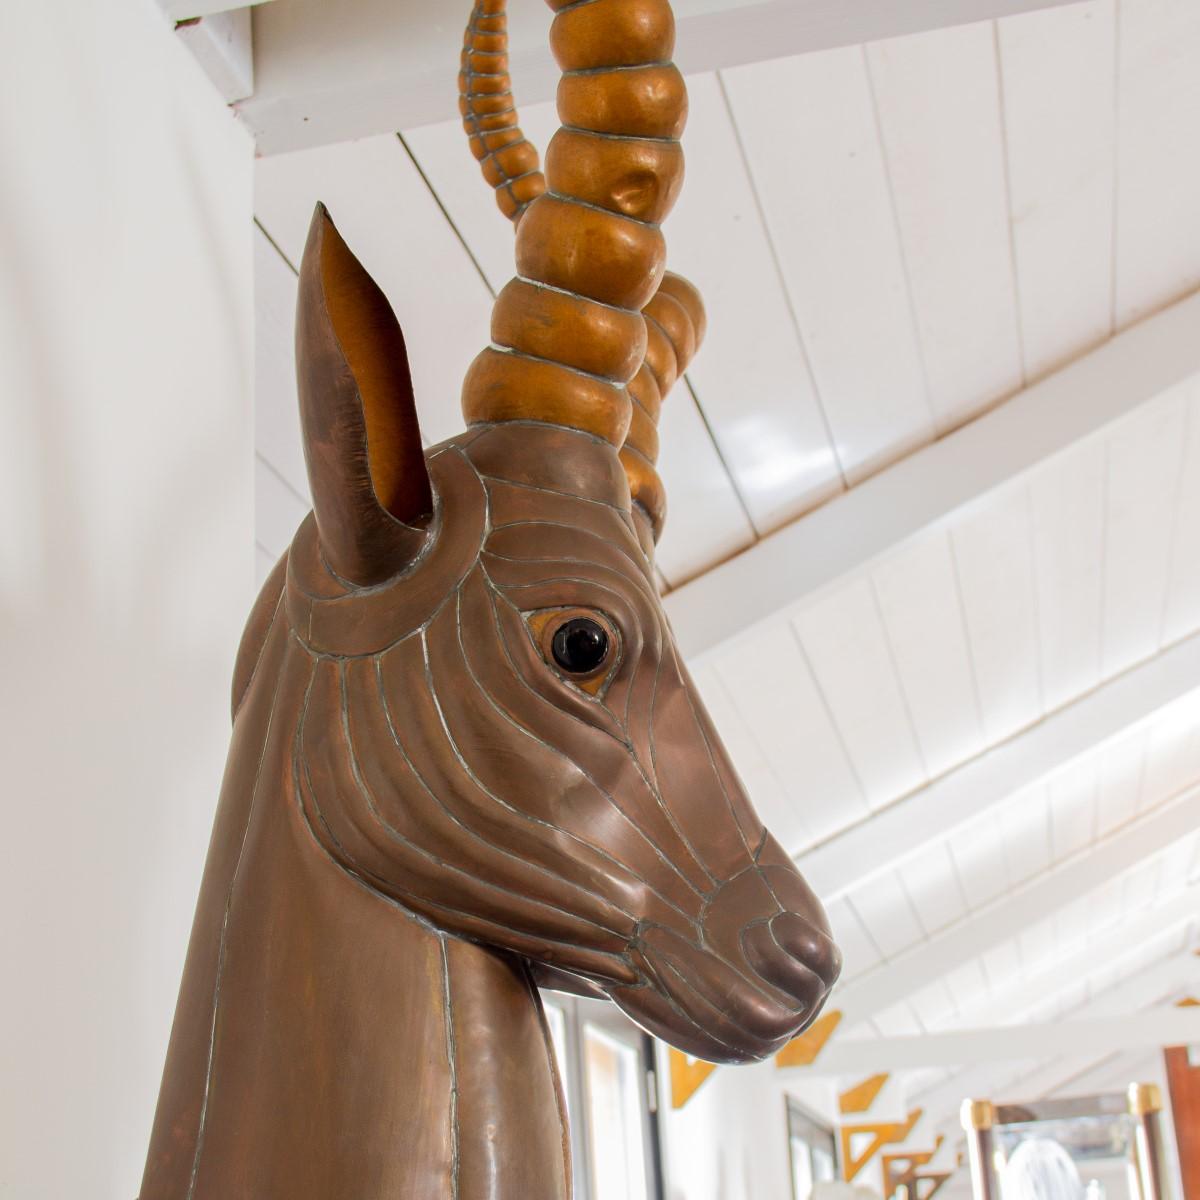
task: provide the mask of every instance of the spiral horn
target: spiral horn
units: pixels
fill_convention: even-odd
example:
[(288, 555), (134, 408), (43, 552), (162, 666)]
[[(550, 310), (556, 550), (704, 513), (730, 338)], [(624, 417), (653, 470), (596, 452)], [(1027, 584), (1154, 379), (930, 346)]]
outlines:
[(674, 22), (669, 0), (546, 0), (555, 13), (550, 44), (563, 73), (558, 92), (560, 128), (549, 145), (543, 177), (536, 150), (521, 133), (508, 71), (505, 0), (477, 0), (464, 42), (459, 101), (471, 145), (504, 213), (517, 222), (517, 276), (500, 292), (492, 315), (492, 344), (471, 365), (462, 396), (468, 423), (513, 420), (543, 421), (579, 429), (607, 440), (620, 450), (634, 498), (657, 538), (665, 515), (665, 497), (655, 466), (658, 448), (657, 419), (663, 397), (685, 368), (704, 331), (703, 307), (696, 289), (679, 277), (665, 274), (665, 246), (659, 225), (674, 204), (684, 174), (680, 138), (686, 119), (686, 87), (673, 62)]
[(472, 152), (480, 164), (485, 180), (493, 187), (500, 210), (507, 217), (518, 222), (530, 203), (545, 191), (546, 185), (537, 148), (526, 138), (519, 125), (508, 67), (507, 0), (476, 0), (464, 37), (459, 78), (459, 107)]

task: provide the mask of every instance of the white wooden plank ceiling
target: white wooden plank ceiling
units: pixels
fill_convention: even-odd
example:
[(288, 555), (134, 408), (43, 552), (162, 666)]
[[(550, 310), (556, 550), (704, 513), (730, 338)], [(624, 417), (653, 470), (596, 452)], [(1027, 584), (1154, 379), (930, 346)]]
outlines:
[[(688, 188), (667, 229), (673, 267), (698, 282), (710, 307), (710, 341), (665, 410), (662, 467), (672, 506), (659, 560), (668, 585), (679, 585), (994, 406), (1200, 285), (1200, 7), (1188, 0), (1089, 0), (1044, 11), (692, 77)], [(1200, 631), (1200, 378), (1191, 378), (957, 512), (942, 524), (704, 658), (697, 680), (762, 816), (798, 855), (877, 814)], [(457, 121), (261, 160), (258, 173), (259, 557), (265, 573), (308, 507), (290, 356), (295, 270), (313, 203), (320, 197), (391, 300), (406, 331), (424, 432), (434, 442), (457, 430), (460, 378), (486, 337), (491, 296), (511, 274), (511, 236), (464, 145)], [(1200, 690), (1047, 770), (971, 822), (948, 827), (837, 899), (831, 908), (852, 981), (935, 940), (1008, 894), (1095, 853), (1200, 784)], [(1080, 1011), (1143, 970), (1148, 960), (1107, 955), (1118, 930), (1172, 916), (1153, 943), (1155, 961), (1173, 962), (1198, 934), (1188, 900), (1200, 873), (1199, 843), (1193, 835), (1133, 861), (1036, 923), (956, 960), (858, 1030), (870, 1036), (959, 1025), (1094, 948), (1095, 964), (1009, 1016)], [(940, 1073), (909, 1080), (945, 1107), (967, 1082)], [(527, 132), (544, 147), (556, 122), (546, 104), (524, 111)], [(1062, 1079), (1027, 1076), (1027, 1086), (1052, 1090)]]

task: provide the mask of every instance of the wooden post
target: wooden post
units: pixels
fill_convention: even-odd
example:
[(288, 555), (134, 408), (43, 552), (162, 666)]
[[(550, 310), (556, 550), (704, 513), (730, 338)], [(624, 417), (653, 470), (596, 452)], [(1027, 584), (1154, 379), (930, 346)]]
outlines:
[(994, 1140), (995, 1108), (989, 1100), (964, 1100), (961, 1111), (961, 1121), (967, 1136), (972, 1186), (975, 1200), (998, 1200), (999, 1193), (994, 1166), (995, 1144)]
[(1169, 1200), (1169, 1194), (1164, 1187), (1161, 1127), (1162, 1111), (1162, 1096), (1157, 1084), (1131, 1084), (1128, 1093), (1129, 1110), (1136, 1120), (1135, 1143), (1135, 1162), (1141, 1200)]
[(1165, 1048), (1164, 1055), (1181, 1175), (1184, 1200), (1200, 1200), (1200, 1065), (1192, 1065), (1187, 1046)]

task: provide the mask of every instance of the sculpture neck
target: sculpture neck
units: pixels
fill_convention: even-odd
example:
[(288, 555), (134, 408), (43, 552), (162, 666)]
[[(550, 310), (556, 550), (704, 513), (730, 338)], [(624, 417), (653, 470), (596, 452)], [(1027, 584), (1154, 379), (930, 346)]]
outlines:
[(316, 1200), (339, 1194), (369, 1200), (397, 1197), (564, 1200), (570, 1193), (570, 1168), (561, 1094), (538, 997), (521, 962), (448, 937), (394, 904), (333, 863), (310, 830), (297, 796), (293, 745), (314, 664), (276, 617), (239, 716), (188, 956), (140, 1200)]

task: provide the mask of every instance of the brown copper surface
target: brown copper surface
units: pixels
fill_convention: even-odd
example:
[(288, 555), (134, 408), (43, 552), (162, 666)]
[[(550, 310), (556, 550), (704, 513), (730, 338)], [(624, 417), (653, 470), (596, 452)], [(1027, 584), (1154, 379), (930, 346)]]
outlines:
[[(422, 452), (403, 341), (386, 302), (318, 207), (301, 271), (297, 326), (300, 403), (314, 506), (251, 613), (235, 671), (233, 735), (163, 1080), (140, 1200), (476, 1200), (567, 1200), (571, 1175), (564, 1105), (537, 985), (610, 998), (643, 1027), (690, 1054), (726, 1063), (762, 1060), (814, 1020), (840, 968), (825, 915), (788, 857), (760, 823), (677, 652), (655, 583), (652, 536), (662, 521), (662, 487), (652, 463), (658, 399), (702, 333), (703, 311), (688, 284), (664, 285), (647, 326), (634, 310), (603, 316), (608, 332), (593, 343), (614, 378), (583, 374), (558, 360), (491, 349), (467, 382), (467, 432)], [(552, 348), (555, 333), (585, 322), (599, 298), (584, 292), (542, 304), (511, 285), (496, 327), (523, 344)], [(610, 12), (633, 45), (663, 37), (665, 0), (596, 0), (588, 17), (552, 1), (597, 39)], [(576, 676), (555, 661), (553, 633), (564, 620), (590, 617), (608, 634), (603, 658)], [(476, 5), (474, 54), (499, 53), (502, 4)], [(628, 391), (617, 381), (647, 357)]]

